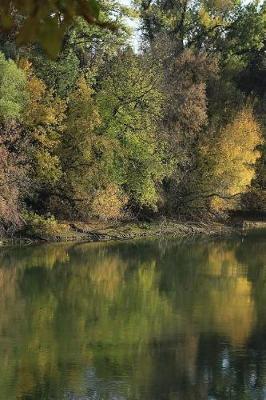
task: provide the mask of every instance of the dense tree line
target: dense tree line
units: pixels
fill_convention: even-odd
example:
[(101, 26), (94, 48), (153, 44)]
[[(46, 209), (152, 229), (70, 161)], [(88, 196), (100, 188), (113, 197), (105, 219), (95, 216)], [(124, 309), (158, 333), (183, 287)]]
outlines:
[(99, 18), (108, 25), (115, 22), (116, 30), (88, 24), (79, 18), (64, 32), (61, 50), (56, 59), (50, 59), (36, 43), (17, 47), (15, 31), (0, 33), (0, 187), (0, 218), (2, 232), (15, 232), (33, 218), (80, 219), (85, 221), (90, 218), (117, 219), (162, 215), (192, 218), (223, 215), (229, 210), (266, 211), (265, 127), (266, 87), (266, 3), (241, 3), (237, 1), (137, 0), (134, 5), (134, 11), (141, 21), (142, 42), (140, 51), (136, 53), (129, 45), (129, 33), (124, 20), (129, 11), (111, 0), (102, 4)]

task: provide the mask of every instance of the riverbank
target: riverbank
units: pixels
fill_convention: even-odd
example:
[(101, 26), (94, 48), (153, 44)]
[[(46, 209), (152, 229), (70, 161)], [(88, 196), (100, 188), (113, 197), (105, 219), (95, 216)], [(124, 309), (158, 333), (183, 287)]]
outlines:
[(194, 222), (188, 221), (182, 222), (171, 219), (162, 219), (151, 222), (107, 222), (93, 221), (85, 223), (83, 222), (69, 222), (63, 221), (57, 223), (57, 228), (52, 231), (39, 231), (38, 234), (23, 234), (15, 236), (11, 238), (4, 238), (0, 239), (0, 244), (4, 245), (12, 243), (16, 243), (29, 244), (39, 242), (56, 242), (79, 241), (93, 242), (102, 241), (116, 241), (146, 238), (171, 236), (174, 237), (189, 237), (199, 235), (203, 235), (216, 236), (235, 233), (244, 234), (248, 231), (255, 229), (266, 229), (266, 221), (236, 221), (228, 223), (208, 222)]

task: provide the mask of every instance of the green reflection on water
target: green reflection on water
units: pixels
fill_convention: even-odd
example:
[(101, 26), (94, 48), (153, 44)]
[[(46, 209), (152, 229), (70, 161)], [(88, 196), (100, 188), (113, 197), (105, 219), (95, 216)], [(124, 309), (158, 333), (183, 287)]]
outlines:
[(41, 400), (62, 399), (139, 399), (143, 400), (174, 399), (190, 400), (211, 399), (264, 399), (266, 395), (266, 238), (264, 233), (260, 235), (224, 240), (181, 242), (176, 240), (150, 241), (110, 244), (53, 244), (19, 248), (2, 249), (0, 257), (0, 400), (27, 399)]

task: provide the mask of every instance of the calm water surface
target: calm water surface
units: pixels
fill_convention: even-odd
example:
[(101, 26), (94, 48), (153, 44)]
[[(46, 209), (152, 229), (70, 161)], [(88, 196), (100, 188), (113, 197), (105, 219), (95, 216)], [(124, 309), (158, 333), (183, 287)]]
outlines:
[(266, 233), (261, 233), (242, 238), (184, 241), (173, 240), (157, 241), (143, 241), (109, 244), (58, 244), (2, 249), (0, 253), (0, 400), (7, 400), (191, 400), (231, 400), (266, 399)]

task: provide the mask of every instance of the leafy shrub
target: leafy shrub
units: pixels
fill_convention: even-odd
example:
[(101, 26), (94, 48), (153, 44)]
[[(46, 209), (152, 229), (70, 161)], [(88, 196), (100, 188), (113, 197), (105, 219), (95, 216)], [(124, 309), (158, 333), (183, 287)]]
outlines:
[(66, 235), (69, 230), (68, 226), (64, 224), (58, 223), (54, 216), (41, 216), (33, 212), (26, 212), (24, 215), (25, 225), (26, 223), (25, 233), (28, 235), (38, 239), (52, 239), (56, 240), (60, 239)]
[(110, 184), (107, 188), (98, 192), (95, 197), (92, 204), (92, 214), (97, 217), (105, 220), (112, 219), (117, 219), (122, 217), (123, 213), (123, 209), (127, 203), (127, 199), (126, 195), (122, 193), (118, 186), (114, 184)]

